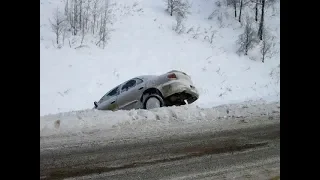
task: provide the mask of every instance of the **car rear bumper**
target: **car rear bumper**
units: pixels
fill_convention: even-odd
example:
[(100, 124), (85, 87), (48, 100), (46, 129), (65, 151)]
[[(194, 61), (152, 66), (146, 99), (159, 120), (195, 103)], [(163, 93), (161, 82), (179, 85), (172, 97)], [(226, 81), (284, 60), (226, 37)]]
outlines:
[(189, 94), (193, 97), (197, 99), (199, 98), (199, 94), (197, 89), (190, 83), (185, 81), (173, 81), (166, 83), (159, 88), (162, 93), (162, 94), (164, 97), (165, 98), (170, 96), (174, 94), (185, 93)]

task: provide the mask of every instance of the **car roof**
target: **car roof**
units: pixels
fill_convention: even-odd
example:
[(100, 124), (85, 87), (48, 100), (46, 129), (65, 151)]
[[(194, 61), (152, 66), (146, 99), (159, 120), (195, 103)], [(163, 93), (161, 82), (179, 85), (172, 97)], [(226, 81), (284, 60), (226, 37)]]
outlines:
[(143, 75), (135, 77), (136, 78), (143, 79), (141, 80), (146, 81), (154, 78), (158, 76), (155, 75)]
[[(149, 80), (158, 77), (155, 75), (140, 75), (142, 76), (137, 76), (126, 81), (125, 81), (122, 83), (113, 88), (113, 89), (117, 87), (119, 87), (130, 80), (136, 78), (142, 79), (144, 81), (148, 81)], [(110, 92), (112, 89), (109, 91)]]

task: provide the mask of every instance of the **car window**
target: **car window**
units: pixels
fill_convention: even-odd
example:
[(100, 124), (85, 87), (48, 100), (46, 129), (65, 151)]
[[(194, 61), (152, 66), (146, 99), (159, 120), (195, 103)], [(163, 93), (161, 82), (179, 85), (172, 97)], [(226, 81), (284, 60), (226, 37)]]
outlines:
[(123, 85), (121, 89), (121, 92), (123, 92), (127, 91), (132, 88), (136, 85), (136, 81), (133, 79), (131, 80), (130, 80)]
[(137, 78), (133, 79), (136, 81), (136, 85), (138, 85), (142, 83), (144, 81), (141, 79)]
[(106, 95), (111, 97), (117, 95), (119, 87), (114, 88), (111, 92), (110, 92)]
[(117, 86), (117, 87), (113, 89), (107, 93), (100, 99), (99, 103), (102, 103), (100, 102), (105, 101), (114, 96), (118, 95), (119, 91), (119, 86)]

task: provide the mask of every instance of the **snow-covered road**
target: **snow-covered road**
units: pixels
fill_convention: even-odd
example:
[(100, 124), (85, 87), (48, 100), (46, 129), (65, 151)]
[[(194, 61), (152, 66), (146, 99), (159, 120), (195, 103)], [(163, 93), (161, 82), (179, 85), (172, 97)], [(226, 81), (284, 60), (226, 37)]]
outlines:
[(209, 178), (220, 179), (223, 177), (237, 177), (241, 179), (248, 179), (248, 174), (253, 179), (262, 179), (271, 178), (280, 174), (279, 166), (280, 162), (280, 125), (279, 116), (274, 116), (272, 122), (251, 126), (247, 125), (241, 128), (230, 130), (217, 131), (209, 128), (198, 129), (197, 133), (187, 133), (169, 137), (147, 138), (143, 141), (139, 141), (132, 139), (126, 141), (109, 143), (105, 142), (94, 142), (90, 145), (84, 146), (80, 145), (72, 148), (68, 147), (61, 147), (57, 149), (47, 148), (42, 148), (40, 152), (40, 173), (41, 179), (61, 179), (65, 178), (82, 179), (189, 179), (200, 179)]

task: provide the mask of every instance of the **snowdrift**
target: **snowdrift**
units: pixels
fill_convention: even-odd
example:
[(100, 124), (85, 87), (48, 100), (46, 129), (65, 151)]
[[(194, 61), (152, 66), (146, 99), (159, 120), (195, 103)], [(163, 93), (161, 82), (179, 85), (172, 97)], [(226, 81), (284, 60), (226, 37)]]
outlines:
[(268, 121), (280, 116), (280, 102), (249, 101), (244, 103), (232, 104), (219, 106), (212, 108), (200, 108), (196, 106), (188, 105), (176, 107), (167, 107), (150, 110), (146, 110), (114, 111), (116, 112), (109, 111), (87, 110), (69, 112), (43, 116), (40, 117), (40, 137), (43, 138), (66, 137), (76, 136), (80, 138), (98, 136), (109, 137), (115, 137), (120, 135), (139, 134), (143, 136), (147, 133), (158, 133), (162, 131), (178, 131), (189, 127), (195, 128), (208, 125), (213, 126), (218, 130), (227, 126), (231, 128), (243, 123), (259, 123), (262, 121)]

